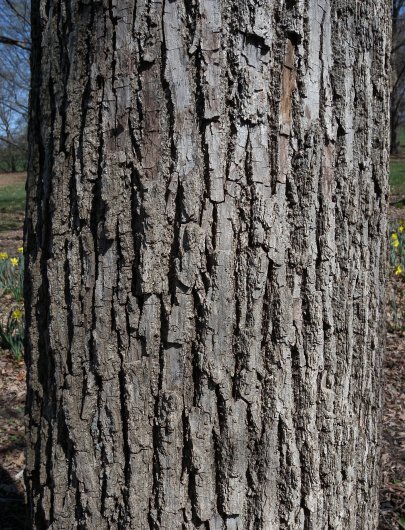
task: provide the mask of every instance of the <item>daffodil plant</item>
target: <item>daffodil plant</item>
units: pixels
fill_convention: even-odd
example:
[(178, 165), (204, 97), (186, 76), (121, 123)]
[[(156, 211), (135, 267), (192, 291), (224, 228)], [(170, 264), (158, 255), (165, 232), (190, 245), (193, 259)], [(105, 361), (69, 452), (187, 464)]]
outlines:
[(17, 361), (21, 359), (23, 350), (24, 328), (24, 318), (23, 311), (19, 308), (14, 308), (9, 314), (7, 321), (3, 326), (0, 322), (0, 339), (2, 347), (10, 350)]
[(402, 303), (398, 304), (398, 299), (403, 298), (403, 287), (402, 283), (405, 278), (405, 224), (403, 220), (391, 222), (390, 225), (390, 232), (389, 255), (390, 272), (396, 280), (388, 284), (389, 299), (388, 299), (391, 310), (392, 319), (394, 327), (402, 329), (405, 328), (405, 313), (401, 312)]
[[(21, 302), (23, 299), (23, 282), (24, 260), (22, 254), (17, 257), (10, 257), (7, 252), (0, 252), (0, 290), (2, 295), (11, 293), (16, 302)], [(21, 254), (21, 246), (18, 253)]]
[(0, 252), (0, 297), (4, 296), (8, 297), (7, 305), (9, 305), (9, 298), (12, 298), (11, 308), (6, 320), (0, 320), (0, 346), (11, 351), (14, 357), (18, 360), (21, 358), (23, 349), (24, 325), (24, 314), (22, 309), (24, 260), (22, 254), (23, 250), (20, 246), (17, 256), (11, 256), (6, 252)]

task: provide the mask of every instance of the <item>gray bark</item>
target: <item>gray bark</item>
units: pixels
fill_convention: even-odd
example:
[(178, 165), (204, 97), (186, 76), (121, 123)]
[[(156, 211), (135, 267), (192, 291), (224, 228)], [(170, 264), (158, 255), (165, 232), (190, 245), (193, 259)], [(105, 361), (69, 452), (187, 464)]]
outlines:
[(34, 0), (30, 143), (31, 149), (25, 234), (28, 395), (28, 440), (26, 482), (33, 528), (41, 529), (370, 530), (377, 526), (379, 420), (383, 335), (389, 96), (389, 2), (381, 0), (282, 0), (278, 2), (217, 0), (59, 1)]

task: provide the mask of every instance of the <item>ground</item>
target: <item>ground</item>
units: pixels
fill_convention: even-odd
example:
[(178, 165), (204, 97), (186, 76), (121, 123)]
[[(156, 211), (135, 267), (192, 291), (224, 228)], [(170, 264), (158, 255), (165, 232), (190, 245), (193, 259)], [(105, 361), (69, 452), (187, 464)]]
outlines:
[(382, 469), (382, 483), (380, 495), (380, 523), (379, 530), (397, 530), (405, 528), (405, 411), (404, 407), (405, 385), (405, 354), (404, 331), (395, 333), (388, 333), (385, 363), (384, 380), (385, 408), (383, 412)]
[[(384, 374), (385, 406), (383, 414), (382, 449), (382, 476), (379, 530), (398, 530), (405, 529), (405, 410), (404, 406), (405, 388), (405, 326), (394, 325), (390, 301), (395, 298), (397, 312), (405, 318), (405, 277), (394, 276), (391, 267), (387, 291), (387, 320), (388, 330)], [(24, 530), (26, 510), (25, 506), (23, 477), (24, 463), (24, 434), (25, 370), (23, 361), (16, 361), (9, 352), (0, 349), (0, 530)], [(22, 241), (22, 227), (24, 216), (24, 174), (0, 174), (0, 252), (6, 252), (11, 256), (16, 256)], [(390, 217), (397, 220), (405, 217), (405, 154), (392, 161), (391, 172), (391, 198)], [(2, 297), (0, 308), (0, 320), (8, 305), (8, 300)]]

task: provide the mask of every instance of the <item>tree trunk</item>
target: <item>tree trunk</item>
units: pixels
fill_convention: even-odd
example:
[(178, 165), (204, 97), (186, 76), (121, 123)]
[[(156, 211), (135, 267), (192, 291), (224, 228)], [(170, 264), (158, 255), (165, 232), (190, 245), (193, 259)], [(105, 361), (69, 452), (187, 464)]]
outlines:
[(399, 129), (401, 121), (401, 111), (403, 95), (401, 92), (402, 85), (396, 74), (396, 67), (391, 56), (391, 68), (390, 113), (390, 156), (398, 156), (400, 153), (400, 146)]
[(395, 157), (400, 155), (400, 144), (398, 134), (398, 129), (393, 126), (392, 124), (392, 120), (391, 118), (390, 141), (390, 152), (391, 156)]
[(28, 396), (28, 440), (26, 482), (33, 529), (299, 530), (376, 529), (378, 512), (379, 422), (384, 320), (383, 278), (385, 273), (389, 94), (389, 3), (385, 1), (330, 0), (240, 1), (227, 0), (51, 1), (33, 1), (33, 42), (28, 203), (25, 229)]
[(404, 109), (403, 101), (404, 97), (405, 67), (404, 47), (405, 45), (405, 30), (402, 13), (405, 6), (404, 0), (392, 0), (392, 35), (391, 58), (391, 97), (390, 120), (390, 155), (395, 156), (400, 155), (400, 144), (398, 131), (401, 121)]
[(17, 172), (16, 159), (14, 153), (11, 153), (10, 160), (10, 169), (12, 173), (13, 173)]

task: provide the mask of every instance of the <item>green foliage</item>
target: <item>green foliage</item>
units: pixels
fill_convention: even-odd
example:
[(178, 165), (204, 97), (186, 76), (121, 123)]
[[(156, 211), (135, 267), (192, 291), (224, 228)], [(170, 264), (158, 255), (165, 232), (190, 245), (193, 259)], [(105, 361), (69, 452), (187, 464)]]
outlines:
[(24, 320), (23, 311), (17, 307), (10, 311), (5, 325), (0, 323), (0, 335), (1, 345), (3, 348), (10, 349), (13, 355), (18, 362), (21, 359), (23, 350), (24, 332)]
[(388, 300), (390, 308), (391, 319), (388, 319), (388, 324), (395, 329), (405, 329), (405, 313), (404, 309), (405, 305), (403, 285), (405, 278), (405, 224), (403, 220), (390, 222), (389, 231), (390, 238), (389, 245), (389, 276), (391, 279), (388, 290)]
[(397, 159), (391, 161), (390, 166), (390, 190), (392, 195), (398, 195), (405, 194), (405, 160)]
[(27, 158), (24, 154), (18, 154), (16, 158), (13, 162), (14, 167), (10, 166), (10, 162), (6, 159), (0, 150), (0, 172), (19, 172), (26, 171), (28, 163)]
[(21, 302), (23, 299), (23, 282), (24, 260), (23, 256), (9, 258), (8, 254), (3, 252), (4, 253), (0, 253), (0, 287), (3, 295), (11, 294), (16, 302)]
[(0, 211), (8, 211), (25, 210), (25, 182), (19, 182), (11, 186), (5, 186), (0, 188)]
[(8, 298), (12, 298), (11, 308), (6, 321), (0, 322), (0, 343), (3, 348), (10, 349), (16, 360), (20, 360), (22, 355), (24, 334), (24, 317), (22, 309), (23, 293), (24, 258), (21, 254), (22, 248), (19, 248), (19, 257), (9, 257), (7, 253), (3, 252), (0, 253), (0, 291), (3, 302)]
[(391, 222), (390, 225), (390, 247), (389, 258), (390, 266), (394, 269), (394, 274), (398, 276), (404, 276), (405, 266), (405, 225), (403, 220)]

